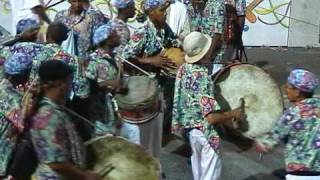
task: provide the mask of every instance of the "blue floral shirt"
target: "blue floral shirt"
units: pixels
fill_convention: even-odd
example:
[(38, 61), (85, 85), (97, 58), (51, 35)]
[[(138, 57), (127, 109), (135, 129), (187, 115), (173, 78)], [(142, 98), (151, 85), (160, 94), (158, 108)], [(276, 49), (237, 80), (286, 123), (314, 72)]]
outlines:
[(16, 145), (18, 138), (24, 127), (24, 117), (22, 110), (21, 102), (22, 100), (22, 96), (13, 86), (7, 79), (3, 79), (0, 84), (0, 176), (7, 176), (7, 169), (10, 161), (12, 157), (12, 153)]
[(89, 112), (90, 120), (94, 120), (95, 124), (94, 136), (98, 136), (106, 134), (106, 133), (115, 134), (117, 117), (115, 113), (114, 105), (112, 101), (113, 96), (105, 90), (98, 88), (97, 85), (99, 83), (110, 80), (115, 80), (117, 77), (119, 69), (118, 68), (116, 62), (112, 56), (111, 56), (102, 49), (98, 49), (93, 53), (91, 54), (88, 66), (85, 71), (85, 77), (96, 85), (96, 86), (91, 86), (89, 98), (90, 103), (89, 107)]
[[(187, 9), (188, 14), (190, 21), (191, 31), (198, 31), (202, 33), (206, 34), (212, 37), (216, 34), (221, 34), (221, 36), (224, 32), (225, 14), (225, 10), (224, 1), (222, 0), (208, 0), (205, 5), (205, 7), (202, 15), (201, 13), (196, 11), (191, 3), (188, 4)], [(218, 63), (222, 61), (223, 56), (224, 52), (224, 48), (221, 48), (221, 50), (213, 61)]]
[(65, 10), (61, 11), (56, 14), (55, 21), (59, 21), (65, 24), (69, 29), (73, 29), (76, 37), (77, 54), (81, 59), (85, 59), (90, 53), (90, 49), (93, 45), (93, 43), (92, 39), (95, 29), (104, 23), (105, 22), (101, 22), (101, 19), (93, 13), (87, 13), (87, 11), (83, 11), (80, 15), (74, 15), (70, 14), (69, 10)]
[(309, 98), (296, 103), (285, 112), (281, 118), (270, 132), (256, 140), (269, 148), (273, 148), (276, 145), (282, 140), (285, 140), (286, 143), (285, 158), (286, 167), (287, 171), (315, 171), (320, 172), (320, 98)]
[(35, 175), (37, 180), (64, 180), (65, 178), (61, 175), (51, 169), (47, 164), (54, 163), (59, 163), (70, 162), (76, 166), (80, 168), (84, 168), (85, 164), (85, 156), (84, 147), (71, 121), (69, 116), (65, 113), (63, 109), (53, 102), (47, 98), (43, 98), (40, 102), (40, 108), (32, 118), (31, 137), (33, 145), (37, 153), (38, 158), (39, 162)]
[(177, 42), (176, 43), (176, 38), (174, 34), (168, 25), (166, 24), (164, 29), (158, 31), (154, 26), (150, 20), (148, 20), (143, 26), (139, 28), (133, 33), (129, 42), (124, 48), (121, 54), (121, 56), (125, 59), (134, 59), (140, 57), (146, 56), (147, 57), (156, 55), (160, 53), (162, 49), (162, 47), (167, 48), (174, 46)]
[(173, 109), (172, 130), (173, 133), (180, 133), (180, 131), (186, 128), (197, 128), (202, 131), (208, 140), (211, 147), (218, 151), (219, 148), (220, 140), (219, 136), (214, 127), (214, 126), (209, 124), (205, 117), (209, 114), (221, 109), (214, 97), (213, 90), (213, 83), (208, 73), (208, 68), (204, 66), (196, 64), (189, 64), (185, 63), (179, 68), (175, 83), (175, 89), (173, 105)]

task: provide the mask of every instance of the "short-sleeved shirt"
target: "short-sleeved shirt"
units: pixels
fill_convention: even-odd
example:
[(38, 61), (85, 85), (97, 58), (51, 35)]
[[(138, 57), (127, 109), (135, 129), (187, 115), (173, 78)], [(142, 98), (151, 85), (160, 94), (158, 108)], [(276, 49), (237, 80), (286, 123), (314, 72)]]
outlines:
[(57, 173), (50, 168), (47, 164), (54, 163), (60, 163), (69, 162), (80, 168), (84, 168), (85, 164), (85, 155), (84, 148), (80, 139), (68, 115), (56, 104), (47, 98), (43, 98), (40, 102), (39, 107), (40, 107), (36, 113), (32, 118), (31, 137), (33, 145), (37, 154), (38, 159), (39, 163), (37, 169), (35, 173), (35, 177), (39, 180), (46, 180), (50, 179), (59, 180), (63, 180), (65, 179), (62, 175)]
[(58, 12), (55, 18), (55, 21), (57, 21), (61, 22), (74, 31), (76, 37), (77, 51), (79, 57), (83, 59), (87, 57), (90, 53), (90, 49), (93, 45), (92, 38), (95, 30), (98, 26), (103, 24), (97, 17), (97, 16), (91, 14), (84, 11), (79, 15), (75, 15), (71, 14), (69, 10), (64, 10), (59, 12)]
[(24, 114), (23, 116), (21, 101), (22, 103), (22, 96), (13, 86), (7, 79), (3, 79), (0, 84), (0, 176), (7, 176), (7, 169), (10, 161), (12, 157), (12, 153), (18, 140), (18, 138), (24, 127)]
[(282, 140), (286, 141), (285, 157), (286, 169), (288, 172), (293, 171), (315, 171), (320, 172), (320, 98), (309, 98), (296, 103), (285, 112), (281, 118), (270, 132), (263, 136), (258, 138), (257, 141), (269, 148), (272, 148), (276, 145)]
[(169, 48), (173, 46), (176, 40), (176, 38), (170, 27), (166, 24), (163, 30), (158, 31), (150, 21), (149, 19), (143, 26), (139, 28), (133, 33), (129, 42), (124, 48), (122, 54), (121, 52), (121, 56), (125, 59), (134, 59), (138, 57), (146, 56), (147, 57), (156, 55), (160, 53), (162, 49), (162, 47), (167, 48)]
[[(95, 135), (103, 135), (107, 133), (115, 134), (117, 117), (115, 115), (115, 111), (113, 106), (112, 97), (104, 90), (98, 88), (95, 92), (91, 92), (89, 98), (91, 103), (89, 109), (90, 109), (89, 113), (90, 119), (94, 121), (96, 126), (95, 131)], [(90, 60), (85, 72), (85, 77), (90, 80), (97, 84), (105, 81), (112, 80), (116, 80), (118, 73), (118, 69), (115, 61), (113, 57), (100, 48), (90, 55)], [(91, 88), (95, 88), (92, 85)]]
[[(225, 14), (225, 10), (224, 1), (222, 0), (208, 0), (206, 3), (202, 16), (200, 12), (196, 12), (196, 11), (191, 3), (188, 4), (188, 13), (190, 21), (190, 25), (191, 31), (198, 31), (202, 33), (206, 34), (212, 37), (216, 34), (221, 34), (221, 36), (224, 32)], [(222, 58), (224, 53), (224, 49), (222, 47), (221, 50), (213, 61), (218, 63), (222, 61)]]
[(184, 63), (179, 69), (176, 77), (174, 98), (173, 105), (173, 110), (172, 129), (173, 133), (179, 132), (181, 129), (197, 128), (203, 132), (208, 140), (212, 148), (218, 150), (219, 146), (220, 139), (218, 133), (215, 131), (214, 126), (209, 124), (205, 117), (209, 114), (221, 109), (214, 97), (213, 90), (213, 83), (210, 76), (208, 72), (208, 68), (204, 66), (196, 64), (190, 64)]

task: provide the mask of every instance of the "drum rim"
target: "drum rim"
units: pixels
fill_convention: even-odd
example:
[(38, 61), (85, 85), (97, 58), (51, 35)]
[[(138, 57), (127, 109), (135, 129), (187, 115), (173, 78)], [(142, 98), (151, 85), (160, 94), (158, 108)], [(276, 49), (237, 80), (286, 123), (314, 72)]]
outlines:
[(154, 95), (150, 96), (151, 97), (147, 100), (143, 101), (133, 104), (126, 100), (125, 95), (116, 94), (115, 98), (117, 101), (118, 105), (120, 109), (129, 110), (142, 109), (152, 105), (155, 99), (159, 96), (160, 92), (159, 84), (156, 79), (155, 81), (154, 79), (144, 75), (139, 75), (141, 76), (136, 75), (135, 76), (131, 76), (127, 77), (128, 79), (131, 78), (133, 79), (138, 77), (142, 77), (149, 80), (154, 83), (156, 92), (155, 93)]
[(121, 117), (122, 120), (131, 124), (142, 124), (146, 123), (150, 121), (159, 115), (161, 113), (158, 111), (156, 111), (151, 114), (142, 118), (133, 118)]

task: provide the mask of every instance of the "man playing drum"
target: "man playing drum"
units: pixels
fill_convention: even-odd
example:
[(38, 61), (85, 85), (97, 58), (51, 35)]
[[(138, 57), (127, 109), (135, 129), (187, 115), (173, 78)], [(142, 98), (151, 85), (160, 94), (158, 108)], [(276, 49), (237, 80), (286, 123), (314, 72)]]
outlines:
[[(174, 64), (167, 57), (162, 56), (161, 51), (165, 48), (169, 48), (173, 46), (176, 40), (176, 38), (170, 28), (166, 23), (166, 13), (167, 5), (166, 0), (145, 0), (145, 9), (148, 19), (144, 25), (136, 30), (131, 37), (131, 39), (123, 51), (120, 56), (124, 59), (132, 60), (137, 63), (151, 70), (155, 70), (158, 74), (162, 68), (172, 67)], [(136, 143), (141, 144), (147, 148), (155, 157), (159, 158), (162, 138), (163, 111), (160, 114), (148, 122), (141, 125), (135, 125), (127, 123), (124, 123), (122, 131), (126, 134), (125, 137)], [(164, 87), (169, 87), (173, 83), (167, 79), (163, 78), (161, 82)], [(171, 88), (165, 88), (168, 94), (172, 94)], [(173, 104), (168, 99), (167, 105)], [(167, 95), (168, 98), (171, 95)]]
[(39, 75), (40, 79), (39, 90), (35, 95), (39, 98), (39, 102), (35, 102), (35, 113), (32, 117), (31, 134), (32, 143), (36, 151), (39, 162), (37, 169), (35, 173), (35, 178), (38, 180), (57, 179), (55, 180), (72, 179), (97, 180), (100, 179), (98, 175), (92, 172), (83, 170), (85, 167), (85, 156), (84, 147), (68, 115), (63, 109), (71, 89), (72, 75), (72, 70), (64, 61), (50, 60), (42, 63), (39, 69)]
[(209, 73), (210, 59), (211, 53), (209, 49), (212, 47), (212, 38), (208, 35), (203, 34), (199, 32), (191, 32), (185, 39), (183, 45), (186, 54), (185, 59), (186, 63), (179, 68), (176, 78), (173, 111), (172, 132), (179, 135), (184, 131), (188, 132), (190, 143), (192, 150), (192, 155), (191, 159), (193, 175), (195, 180), (216, 180), (220, 178), (221, 170), (221, 163), (219, 150), (220, 142), (220, 138), (215, 128), (216, 125), (226, 122), (232, 119), (239, 119), (242, 115), (242, 108), (238, 108), (227, 112), (219, 112), (220, 107), (216, 100), (215, 101), (213, 82)]
[(5, 178), (8, 174), (11, 168), (13, 157), (14, 151), (19, 139), (21, 135), (24, 130), (25, 124), (25, 115), (22, 111), (22, 94), (17, 89), (18, 85), (23, 85), (27, 82), (30, 72), (32, 65), (32, 58), (25, 54), (20, 53), (16, 53), (8, 58), (5, 63), (4, 67), (5, 78), (1, 80), (0, 87), (1, 108), (0, 135), (0, 179)]
[(117, 91), (120, 87), (120, 67), (115, 60), (113, 52), (115, 48), (119, 46), (120, 42), (120, 38), (114, 28), (112, 28), (111, 23), (108, 23), (99, 27), (95, 32), (93, 38), (94, 43), (97, 48), (94, 53), (90, 54), (90, 58), (89, 63), (84, 73), (86, 78), (90, 81), (90, 85), (89, 106), (87, 107), (89, 112), (89, 119), (95, 122), (94, 136), (99, 136), (107, 134), (116, 134), (116, 122), (118, 119), (117, 115), (115, 111), (115, 105), (113, 102), (113, 97), (112, 93)]
[(313, 180), (320, 179), (320, 163), (319, 159), (320, 155), (320, 98), (314, 98), (313, 95), (316, 89), (320, 84), (319, 79), (312, 73), (303, 69), (295, 69), (290, 74), (287, 82), (285, 86), (285, 91), (290, 102), (291, 102), (295, 105), (286, 110), (281, 118), (270, 132), (261, 137), (257, 138), (256, 142), (257, 148), (260, 152), (267, 152), (269, 151), (282, 140), (284, 140), (286, 145), (285, 157), (286, 169), (288, 174), (286, 177), (287, 180)]
[(110, 21), (111, 22), (114, 29), (116, 29), (117, 33), (120, 37), (120, 46), (115, 51), (120, 53), (120, 52), (129, 41), (130, 39), (130, 31), (128, 25), (125, 23), (127, 23), (129, 18), (133, 18), (135, 15), (135, 4), (134, 0), (112, 0), (111, 3), (113, 6), (117, 8), (118, 13), (116, 18)]

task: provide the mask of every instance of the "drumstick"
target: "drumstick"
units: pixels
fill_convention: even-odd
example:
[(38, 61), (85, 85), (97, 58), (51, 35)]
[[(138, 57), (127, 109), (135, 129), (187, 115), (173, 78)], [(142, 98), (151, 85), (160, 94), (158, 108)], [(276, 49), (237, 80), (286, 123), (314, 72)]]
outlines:
[(69, 113), (73, 115), (87, 123), (94, 128), (98, 128), (99, 130), (103, 132), (105, 130), (101, 128), (102, 127), (97, 126), (88, 119), (82, 116), (70, 109), (64, 106), (60, 106), (61, 108), (65, 110)]
[(102, 177), (104, 177), (114, 169), (115, 169), (114, 165), (113, 167), (111, 163), (107, 163), (109, 164), (104, 165), (104, 167), (103, 167), (99, 170), (97, 171), (97, 175), (98, 174)]
[(263, 153), (261, 151), (259, 154), (259, 160), (261, 161), (263, 158)]
[(153, 77), (155, 76), (151, 74), (141, 68), (134, 64), (128, 61), (123, 58), (118, 56), (118, 58), (119, 58), (124, 62), (130, 65), (143, 73), (152, 78)]
[(57, 5), (65, 1), (66, 0), (62, 0), (60, 1), (55, 3), (44, 8), (47, 9), (48, 9)]

